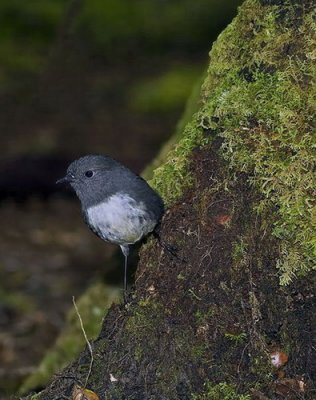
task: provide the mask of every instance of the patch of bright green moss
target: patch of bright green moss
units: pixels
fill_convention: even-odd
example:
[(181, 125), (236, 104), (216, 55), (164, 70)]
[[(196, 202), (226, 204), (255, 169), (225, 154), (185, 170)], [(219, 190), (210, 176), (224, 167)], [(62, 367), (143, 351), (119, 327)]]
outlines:
[(241, 332), (238, 334), (236, 334), (227, 332), (224, 334), (225, 338), (226, 338), (230, 341), (235, 345), (239, 345), (245, 341), (247, 337), (247, 335), (245, 332)]
[(204, 386), (205, 386), (204, 391), (197, 395), (193, 395), (193, 400), (249, 400), (252, 398), (248, 395), (242, 394), (238, 394), (234, 385), (223, 382), (216, 384), (210, 383), (212, 382), (207, 381)]
[(196, 128), (199, 112), (193, 116), (193, 121), (187, 124), (185, 128), (182, 136), (179, 141), (169, 153), (165, 162), (161, 167), (156, 168), (151, 183), (162, 196), (166, 204), (169, 205), (173, 204), (181, 195), (184, 189), (190, 186), (194, 180), (192, 174), (189, 170), (190, 158), (193, 149), (198, 146), (208, 142), (208, 140), (204, 138), (202, 130)]
[(168, 156), (165, 164), (154, 172), (153, 184), (170, 205), (176, 201), (193, 180), (189, 167), (192, 149), (211, 141), (210, 134), (223, 137), (222, 154), (232, 170), (247, 173), (251, 184), (262, 194), (262, 200), (257, 206), (257, 213), (271, 214), (274, 236), (280, 240), (280, 256), (277, 265), (281, 273), (280, 284), (288, 284), (295, 275), (303, 274), (313, 268), (312, 260), (315, 255), (316, 240), (314, 232), (315, 222), (315, 204), (313, 191), (316, 185), (314, 172), (315, 162), (315, 123), (314, 118), (316, 106), (315, 91), (316, 59), (316, 10), (301, 9), (303, 5), (286, 2), (280, 6), (274, 5), (262, 6), (258, 0), (248, 0), (242, 5), (240, 13), (219, 37), (212, 49), (207, 77), (203, 86), (203, 105), (183, 131), (183, 135)]
[(238, 241), (234, 242), (232, 246), (232, 257), (235, 263), (239, 265), (243, 265), (247, 262), (248, 248), (248, 244), (245, 240), (244, 238), (240, 237)]

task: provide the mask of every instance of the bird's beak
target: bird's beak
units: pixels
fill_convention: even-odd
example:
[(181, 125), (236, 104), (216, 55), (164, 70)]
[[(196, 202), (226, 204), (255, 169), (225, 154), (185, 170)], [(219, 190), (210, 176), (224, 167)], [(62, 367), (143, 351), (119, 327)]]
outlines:
[(68, 173), (66, 176), (56, 181), (56, 184), (69, 183), (73, 181), (74, 180), (74, 176), (73, 175)]

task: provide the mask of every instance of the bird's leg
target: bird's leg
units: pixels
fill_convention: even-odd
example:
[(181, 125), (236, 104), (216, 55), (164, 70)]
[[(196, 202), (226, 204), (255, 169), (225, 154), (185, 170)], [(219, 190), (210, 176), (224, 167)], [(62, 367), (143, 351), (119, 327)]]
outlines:
[(120, 247), (124, 256), (124, 296), (124, 301), (126, 304), (127, 294), (127, 267), (128, 263), (129, 247), (128, 245), (120, 245)]

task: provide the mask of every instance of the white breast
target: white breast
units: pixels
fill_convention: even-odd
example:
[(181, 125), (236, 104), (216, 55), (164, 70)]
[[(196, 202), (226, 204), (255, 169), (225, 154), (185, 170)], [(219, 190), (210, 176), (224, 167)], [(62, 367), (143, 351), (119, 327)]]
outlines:
[(88, 222), (101, 238), (108, 241), (119, 244), (130, 244), (134, 243), (153, 230), (157, 222), (151, 219), (143, 202), (139, 202), (139, 203), (126, 194), (122, 193), (117, 193), (106, 200), (106, 201), (90, 207), (87, 210), (87, 216)]

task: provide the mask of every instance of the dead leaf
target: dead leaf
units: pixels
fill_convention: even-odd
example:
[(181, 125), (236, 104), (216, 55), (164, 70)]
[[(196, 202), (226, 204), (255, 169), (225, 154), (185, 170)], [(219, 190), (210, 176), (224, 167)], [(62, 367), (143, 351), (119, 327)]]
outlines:
[(231, 216), (226, 214), (224, 214), (216, 216), (215, 221), (217, 224), (221, 225), (225, 225), (229, 223), (231, 219)]
[(72, 400), (100, 400), (97, 394), (91, 390), (84, 388), (80, 387), (79, 385), (75, 385), (72, 394)]
[(279, 368), (286, 364), (288, 360), (288, 355), (285, 353), (281, 351), (275, 351), (270, 354), (270, 356), (272, 365), (276, 368)]
[(302, 379), (292, 378), (286, 378), (275, 381), (273, 385), (274, 392), (278, 395), (279, 395), (288, 399), (296, 399), (300, 394), (304, 393), (305, 389), (305, 384), (303, 380)]

